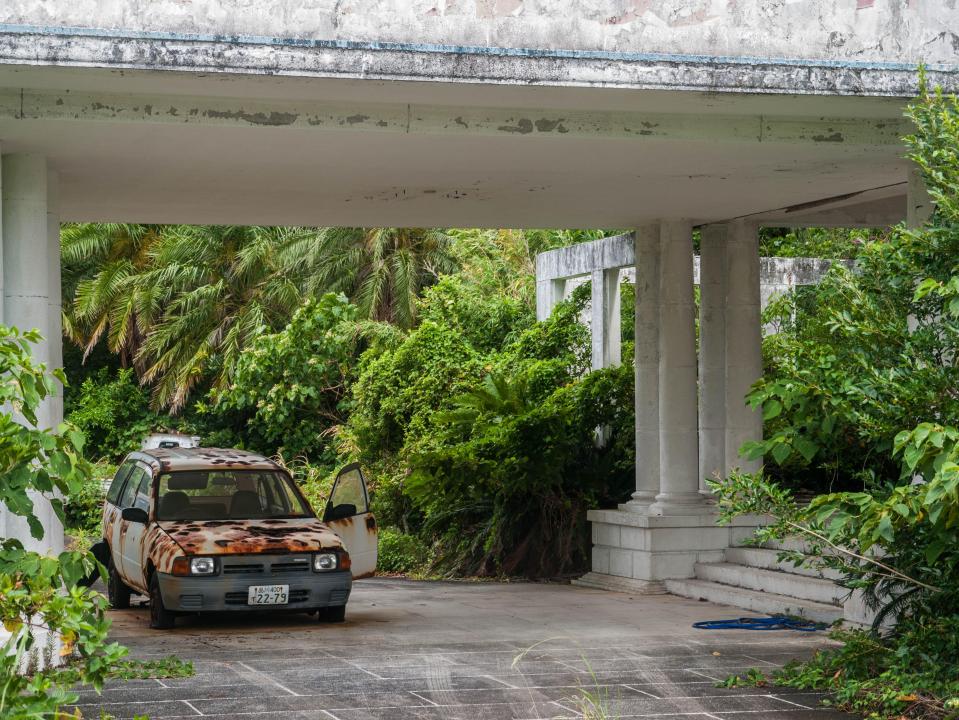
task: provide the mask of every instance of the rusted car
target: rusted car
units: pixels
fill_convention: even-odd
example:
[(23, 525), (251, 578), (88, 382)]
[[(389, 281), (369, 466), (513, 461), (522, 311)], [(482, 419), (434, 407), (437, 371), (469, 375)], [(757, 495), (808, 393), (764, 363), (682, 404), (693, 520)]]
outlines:
[(119, 468), (107, 494), (103, 512), (103, 541), (109, 550), (108, 597), (113, 608), (129, 608), (131, 592), (149, 596), (151, 628), (172, 628), (177, 614), (277, 609), (317, 613), (322, 621), (343, 622), (353, 579), (373, 574), (377, 555), (377, 527), (370, 510), (365, 479), (358, 465), (346, 466), (338, 475), (321, 518), (317, 516), (286, 470), (270, 459), (246, 451), (204, 448), (156, 448), (130, 453)]

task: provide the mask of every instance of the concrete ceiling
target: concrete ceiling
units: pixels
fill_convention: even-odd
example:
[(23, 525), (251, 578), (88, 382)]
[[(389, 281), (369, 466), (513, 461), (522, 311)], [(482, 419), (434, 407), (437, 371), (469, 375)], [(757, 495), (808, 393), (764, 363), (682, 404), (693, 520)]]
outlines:
[(60, 174), (62, 219), (194, 223), (520, 227), (626, 227), (656, 218), (685, 217), (701, 222), (761, 214), (771, 222), (862, 224), (894, 222), (903, 216), (907, 166), (897, 137), (907, 128), (901, 118), (904, 100), (885, 98), (747, 95), (585, 88), (190, 75), (177, 73), (0, 67), (0, 147), (3, 152), (40, 152)]

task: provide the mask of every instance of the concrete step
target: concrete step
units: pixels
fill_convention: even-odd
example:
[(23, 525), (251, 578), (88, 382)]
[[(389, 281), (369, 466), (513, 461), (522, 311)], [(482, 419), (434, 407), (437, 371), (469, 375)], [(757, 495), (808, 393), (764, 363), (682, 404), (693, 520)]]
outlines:
[(676, 595), (746, 609), (757, 613), (794, 615), (816, 621), (830, 624), (843, 617), (843, 609), (832, 605), (794, 598), (767, 592), (763, 592), (699, 579), (675, 579), (665, 581), (667, 591)]
[(770, 570), (725, 562), (723, 563), (696, 563), (695, 568), (695, 578), (738, 587), (819, 603), (841, 606), (843, 599), (849, 592), (829, 580), (804, 576), (775, 570)]
[(789, 560), (781, 561), (777, 558), (781, 551), (762, 547), (732, 547), (725, 550), (725, 558), (727, 562), (763, 569), (773, 570), (817, 578), (824, 578), (830, 580), (840, 579), (842, 574), (830, 569), (819, 569), (807, 567), (795, 567)]
[(762, 547), (775, 550), (786, 550), (806, 554), (810, 554), (811, 548), (810, 544), (803, 539), (796, 537), (790, 537), (783, 540), (770, 540), (763, 543)]

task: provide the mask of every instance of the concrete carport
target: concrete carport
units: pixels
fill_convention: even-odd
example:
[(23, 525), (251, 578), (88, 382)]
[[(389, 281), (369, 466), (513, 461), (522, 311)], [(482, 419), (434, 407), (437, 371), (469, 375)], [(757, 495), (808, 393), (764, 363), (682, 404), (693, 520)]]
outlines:
[[(0, 147), (2, 170), (3, 323), (39, 327), (49, 339), (37, 352), (52, 365), (60, 363), (58, 221), (391, 226), (634, 227), (637, 274), (637, 486), (632, 499), (619, 509), (591, 515), (601, 529), (592, 584), (638, 592), (662, 591), (662, 580), (689, 578), (697, 561), (714, 558), (750, 529), (717, 529), (700, 486), (700, 446), (707, 470), (749, 465), (736, 454), (741, 443), (762, 433), (760, 418), (741, 403), (746, 389), (761, 373), (757, 228), (761, 225), (873, 226), (924, 219), (931, 208), (899, 139), (910, 130), (902, 110), (917, 88), (917, 63), (926, 62), (930, 81), (954, 92), (959, 85), (954, 47), (959, 11), (946, 2), (904, 3), (893, 0), (805, 0), (781, 3), (477, 0), (238, 3), (222, 0), (136, 2), (132, 0), (7, 0), (0, 9)], [(703, 341), (697, 358), (691, 257), (693, 227), (703, 228)], [(57, 549), (63, 535), (50, 514), (46, 547)], [(6, 515), (3, 534), (27, 536), (17, 520)], [(54, 425), (63, 409), (51, 402), (42, 420)]]

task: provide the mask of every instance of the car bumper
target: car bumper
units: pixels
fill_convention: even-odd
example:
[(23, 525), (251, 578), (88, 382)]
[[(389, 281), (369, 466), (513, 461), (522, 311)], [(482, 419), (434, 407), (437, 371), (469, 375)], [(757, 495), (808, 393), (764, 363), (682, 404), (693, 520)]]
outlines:
[[(336, 571), (325, 573), (312, 572), (296, 577), (256, 577), (244, 576), (232, 577), (220, 575), (208, 577), (184, 577), (158, 573), (158, 579), (164, 605), (168, 611), (185, 612), (273, 610), (300, 610), (304, 611), (333, 606), (345, 605), (351, 592), (352, 579), (350, 571)], [(289, 603), (280, 605), (247, 605), (248, 588), (253, 585), (281, 585), (289, 585), (290, 594)]]

